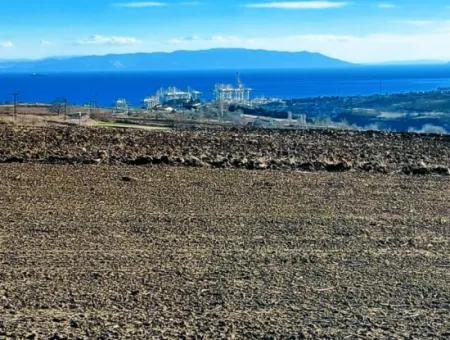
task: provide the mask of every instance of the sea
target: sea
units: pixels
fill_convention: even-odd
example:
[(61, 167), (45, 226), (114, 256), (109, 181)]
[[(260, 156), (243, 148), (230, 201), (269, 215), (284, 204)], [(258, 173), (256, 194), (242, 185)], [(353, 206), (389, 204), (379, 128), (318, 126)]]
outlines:
[(144, 98), (153, 94), (160, 88), (172, 86), (182, 89), (192, 89), (202, 92), (202, 100), (212, 99), (215, 84), (220, 83), (236, 84), (236, 73), (239, 72), (241, 80), (245, 85), (253, 89), (253, 97), (274, 97), (286, 99), (327, 96), (364, 96), (376, 94), (385, 94), (426, 91), (450, 87), (450, 65), (428, 65), (426, 66), (378, 66), (320, 70), (252, 70), (182, 71), (94, 73), (64, 73), (18, 74), (0, 73), (0, 102), (6, 103), (11, 101), (12, 93), (19, 92), (19, 101), (31, 103), (42, 102), (52, 102), (64, 98), (73, 104), (86, 104), (94, 101), (98, 106), (111, 107), (118, 98), (124, 98), (132, 105), (138, 107), (142, 105)]

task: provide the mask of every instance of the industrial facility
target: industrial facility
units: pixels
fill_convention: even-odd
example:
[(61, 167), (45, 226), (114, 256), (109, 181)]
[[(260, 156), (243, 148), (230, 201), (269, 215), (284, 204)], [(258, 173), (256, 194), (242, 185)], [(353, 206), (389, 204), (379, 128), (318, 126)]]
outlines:
[(252, 89), (245, 86), (244, 85), (241, 80), (239, 74), (237, 76), (237, 87), (229, 84), (217, 84), (214, 91), (216, 103), (217, 102), (222, 105), (225, 104), (230, 105), (234, 104), (239, 105), (244, 105), (251, 106), (251, 95)]
[[(239, 73), (236, 73), (236, 84), (222, 83), (216, 84), (211, 92), (212, 96), (211, 100), (201, 101), (202, 92), (188, 88), (185, 91), (174, 86), (159, 89), (152, 95), (144, 98), (142, 107), (149, 118), (154, 116), (160, 119), (164, 117), (172, 119), (217, 119), (221, 121), (229, 120), (238, 121), (242, 124), (249, 125), (254, 124), (264, 126), (306, 126), (306, 118), (301, 117), (300, 119), (294, 120), (291, 113), (284, 118), (283, 113), (285, 109), (285, 101), (277, 98), (258, 97), (252, 98), (253, 89), (245, 85), (241, 80)], [(121, 98), (115, 102), (115, 108), (114, 112), (116, 116), (129, 116), (134, 117), (138, 116), (141, 111), (130, 108), (126, 100)], [(265, 116), (265, 110), (272, 110), (278, 113), (278, 118), (272, 119)]]
[(190, 108), (194, 105), (198, 103), (202, 94), (200, 91), (193, 90), (188, 88), (186, 91), (181, 90), (175, 87), (169, 87), (166, 89), (162, 88), (156, 92), (153, 96), (148, 97), (144, 99), (144, 105), (147, 110), (152, 110), (160, 108), (162, 106), (170, 106), (177, 109), (181, 109)]
[(122, 98), (120, 98), (116, 100), (115, 104), (115, 108), (114, 112), (115, 114), (119, 114), (128, 115), (129, 111), (129, 107), (127, 102), (126, 99)]
[(144, 106), (147, 111), (157, 109), (160, 105), (161, 104), (160, 97), (157, 95), (152, 95), (154, 96), (146, 97), (144, 100)]
[[(144, 108), (148, 111), (163, 109), (170, 107), (177, 110), (192, 109), (198, 109), (202, 104), (200, 99), (203, 94), (199, 91), (188, 88), (187, 90), (181, 90), (175, 87), (169, 87), (167, 88), (162, 88), (153, 95), (145, 98), (143, 102)], [(221, 108), (221, 111), (226, 110), (225, 106), (229, 106), (234, 105), (251, 107), (253, 103), (251, 96), (253, 90), (242, 83), (239, 73), (237, 76), (237, 85), (225, 84), (216, 84), (213, 91), (214, 97), (213, 101), (209, 103), (204, 103), (207, 105), (215, 105)]]

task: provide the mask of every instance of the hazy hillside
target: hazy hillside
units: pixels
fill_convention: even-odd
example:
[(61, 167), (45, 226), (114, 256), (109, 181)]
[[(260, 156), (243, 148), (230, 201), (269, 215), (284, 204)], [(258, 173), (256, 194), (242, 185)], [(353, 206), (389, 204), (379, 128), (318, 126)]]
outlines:
[(170, 53), (143, 53), (114, 55), (59, 58), (52, 58), (35, 61), (0, 62), (0, 70), (4, 72), (66, 72), (89, 71), (141, 71), (164, 70), (197, 70), (220, 69), (265, 69), (334, 68), (350, 66), (351, 64), (340, 60), (331, 58), (321, 54), (308, 52), (282, 52), (259, 50), (235, 49), (213, 49), (197, 51), (178, 51)]

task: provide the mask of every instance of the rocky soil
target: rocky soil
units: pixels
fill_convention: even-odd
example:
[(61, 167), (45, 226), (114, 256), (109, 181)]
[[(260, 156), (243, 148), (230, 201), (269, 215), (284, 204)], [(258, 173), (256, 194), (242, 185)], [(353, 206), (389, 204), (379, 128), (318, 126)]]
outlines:
[(450, 136), (324, 130), (290, 131), (230, 129), (222, 130), (179, 130), (167, 132), (131, 131), (127, 130), (62, 127), (34, 128), (16, 127), (6, 124), (0, 125), (0, 163), (29, 162), (75, 164), (130, 164), (134, 165), (157, 164), (200, 167), (289, 170), (342, 172), (349, 171), (384, 173), (400, 173), (418, 175), (432, 174), (450, 176)]
[(185, 338), (450, 338), (450, 136), (322, 131), (216, 130), (180, 130), (157, 132), (64, 127), (30, 128), (0, 124), (0, 339)]
[[(156, 166), (152, 167), (89, 165), (1, 164), (0, 172), (0, 338), (47, 338), (60, 339), (180, 337), (217, 338), (450, 338), (450, 181), (449, 177), (368, 174), (355, 172), (337, 173), (320, 172), (310, 173)], [(153, 137), (141, 135), (142, 140), (151, 141)], [(171, 134), (160, 138), (172, 139)]]

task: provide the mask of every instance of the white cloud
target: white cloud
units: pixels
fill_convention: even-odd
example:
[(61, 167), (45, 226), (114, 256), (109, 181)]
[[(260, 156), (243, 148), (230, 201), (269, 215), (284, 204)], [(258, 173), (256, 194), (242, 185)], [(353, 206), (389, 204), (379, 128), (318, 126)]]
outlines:
[(438, 23), (434, 21), (430, 20), (396, 20), (398, 21), (394, 21), (394, 23), (405, 25), (413, 26), (418, 27), (422, 27), (434, 25), (437, 25)]
[(170, 39), (168, 40), (169, 44), (182, 44), (188, 42), (193, 42), (205, 40), (199, 36), (195, 35), (192, 36), (178, 37)]
[(54, 44), (50, 41), (46, 40), (41, 40), (40, 43), (41, 46), (44, 47), (48, 46), (52, 46)]
[(278, 9), (295, 9), (299, 10), (312, 9), (322, 9), (337, 8), (341, 8), (349, 5), (349, 2), (322, 1), (290, 1), (288, 2), (274, 2), (254, 3), (245, 5), (245, 7), (250, 8), (255, 8)]
[(141, 43), (141, 41), (133, 37), (121, 36), (110, 36), (98, 35), (94, 35), (86, 39), (77, 41), (79, 45), (133, 45)]
[(448, 134), (449, 132), (444, 128), (443, 127), (430, 124), (425, 124), (421, 129), (417, 129), (413, 128), (412, 127), (408, 129), (409, 132), (424, 133), (443, 134)]
[(186, 1), (178, 3), (183, 6), (197, 6), (201, 4), (201, 2), (197, 1)]
[[(167, 3), (168, 2), (146, 1), (136, 1), (134, 2), (128, 2), (116, 3), (112, 4), (116, 7), (127, 8), (147, 8), (164, 7), (171, 6), (171, 4)], [(182, 1), (174, 4), (172, 5), (184, 6), (196, 6), (201, 5), (201, 1)]]
[(398, 7), (394, 4), (390, 3), (381, 3), (377, 4), (377, 7), (381, 9), (392, 9)]
[(140, 8), (159, 7), (163, 7), (167, 6), (167, 3), (163, 2), (151, 2), (147, 1), (145, 2), (132, 2), (116, 3), (115, 5), (116, 7), (131, 8)]
[(2, 48), (9, 49), (7, 48), (12, 48), (14, 47), (14, 43), (11, 41), (2, 41), (4, 42), (0, 42), (0, 47)]

